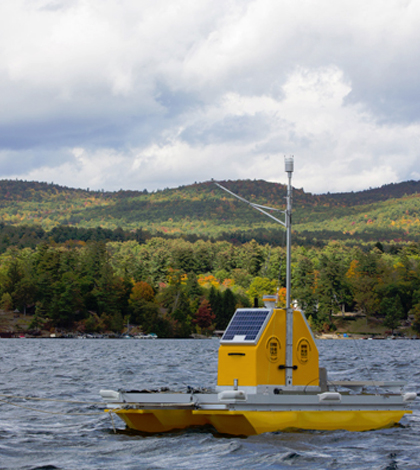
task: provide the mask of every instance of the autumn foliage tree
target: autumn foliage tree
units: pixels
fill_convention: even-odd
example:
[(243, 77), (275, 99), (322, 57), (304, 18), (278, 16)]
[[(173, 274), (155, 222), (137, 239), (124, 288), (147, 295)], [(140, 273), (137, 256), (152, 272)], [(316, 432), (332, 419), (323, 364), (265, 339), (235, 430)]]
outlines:
[(200, 329), (205, 331), (209, 331), (216, 317), (212, 310), (209, 302), (207, 299), (203, 299), (201, 302), (197, 312), (196, 311), (195, 317), (193, 321)]
[(152, 301), (154, 300), (155, 294), (153, 289), (151, 285), (144, 281), (139, 281), (134, 284), (130, 296), (130, 302), (135, 302), (139, 300)]
[(148, 332), (152, 331), (154, 322), (156, 322), (158, 315), (158, 305), (154, 302), (155, 294), (151, 285), (144, 281), (139, 281), (134, 284), (129, 298), (130, 316), (130, 321), (135, 324), (141, 325), (144, 331), (148, 333)]

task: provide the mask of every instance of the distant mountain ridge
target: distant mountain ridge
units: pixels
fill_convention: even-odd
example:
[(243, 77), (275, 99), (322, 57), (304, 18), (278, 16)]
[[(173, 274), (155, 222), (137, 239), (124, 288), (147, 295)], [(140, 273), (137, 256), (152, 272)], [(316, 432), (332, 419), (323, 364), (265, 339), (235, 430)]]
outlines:
[(337, 203), (345, 202), (349, 205), (368, 204), (391, 199), (401, 198), (405, 196), (420, 194), (420, 181), (409, 180), (409, 181), (398, 183), (392, 183), (384, 185), (378, 188), (372, 188), (356, 192), (350, 192), (326, 194), (320, 196), (327, 198), (327, 200), (331, 198), (333, 200)]
[[(4, 200), (32, 200), (36, 199), (41, 201), (52, 196), (77, 194), (84, 198), (95, 195), (104, 199), (129, 199), (149, 195), (163, 194), (202, 189), (214, 189), (212, 181), (181, 186), (174, 188), (149, 192), (145, 190), (124, 190), (114, 191), (92, 190), (81, 188), (73, 188), (52, 183), (43, 182), (2, 179), (0, 183), (0, 203)], [(323, 203), (341, 204), (345, 203), (350, 205), (367, 204), (394, 198), (400, 198), (404, 196), (420, 193), (420, 181), (409, 180), (405, 182), (385, 184), (380, 187), (358, 191), (314, 194), (303, 190), (294, 188), (294, 196), (297, 201), (314, 204)], [(268, 182), (263, 180), (230, 180), (217, 182), (227, 185), (232, 190), (249, 192), (245, 196), (254, 196), (252, 189), (258, 187), (257, 195), (265, 198), (272, 196), (272, 186), (283, 192), (286, 188), (285, 184)]]
[[(153, 233), (163, 233), (182, 236), (191, 234), (216, 238), (222, 234), (235, 233), (237, 239), (247, 239), (254, 234), (278, 230), (279, 226), (223, 191), (210, 181), (151, 192), (123, 190), (112, 192), (70, 188), (51, 183), (33, 182), (13, 180), (0, 180), (0, 221), (7, 225), (22, 226), (39, 226), (48, 231), (57, 226), (72, 226), (86, 229), (100, 227), (104, 229), (134, 231), (141, 228)], [(294, 232), (305, 242), (334, 239), (351, 239), (367, 241), (420, 241), (420, 181), (408, 181), (357, 192), (317, 194), (312, 194), (301, 189), (294, 189)], [(284, 184), (267, 182), (262, 180), (237, 180), (219, 182), (232, 191), (251, 201), (279, 208), (284, 208), (286, 189)], [(272, 236), (266, 234), (266, 238), (269, 243)]]

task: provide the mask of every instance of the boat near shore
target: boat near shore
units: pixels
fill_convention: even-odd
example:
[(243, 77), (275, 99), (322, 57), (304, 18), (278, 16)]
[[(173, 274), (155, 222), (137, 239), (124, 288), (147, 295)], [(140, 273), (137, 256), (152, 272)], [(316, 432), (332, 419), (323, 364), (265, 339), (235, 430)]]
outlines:
[(134, 339), (158, 339), (158, 336), (154, 333), (150, 333), (148, 334), (139, 334), (134, 336)]
[(191, 389), (186, 393), (176, 393), (167, 389), (155, 390), (101, 390), (100, 394), (107, 404), (108, 409), (122, 419), (129, 428), (144, 433), (163, 433), (196, 426), (212, 425), (219, 434), (250, 436), (256, 434), (293, 429), (367, 431), (391, 426), (399, 422), (405, 414), (411, 414), (409, 406), (417, 397), (417, 393), (404, 391), (405, 381), (329, 381), (326, 369), (319, 367), (319, 353), (314, 336), (304, 314), (292, 307), (290, 291), (291, 212), (293, 159), (289, 157), (284, 161), (289, 181), (287, 193), (287, 208), (284, 212), (285, 222), (276, 219), (270, 211), (275, 209), (253, 204), (227, 191), (282, 224), (287, 231), (286, 308), (277, 308), (278, 300), (275, 295), (264, 297), (264, 307), (237, 309), (221, 339), (218, 355), (218, 375), (215, 390)]

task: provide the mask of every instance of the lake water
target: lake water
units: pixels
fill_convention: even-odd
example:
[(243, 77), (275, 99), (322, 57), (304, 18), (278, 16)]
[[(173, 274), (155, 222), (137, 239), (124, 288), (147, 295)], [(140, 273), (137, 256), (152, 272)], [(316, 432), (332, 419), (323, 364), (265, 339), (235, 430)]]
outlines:
[[(148, 340), (0, 339), (0, 393), (24, 396), (65, 400), (60, 402), (12, 400), (23, 408), (0, 402), (0, 469), (38, 470), (167, 469), (370, 469), (420, 469), (420, 398), (413, 404), (413, 414), (403, 418), (401, 426), (371, 432), (353, 433), (343, 431), (271, 433), (247, 438), (221, 437), (207, 429), (147, 437), (125, 431), (123, 422), (115, 417), (116, 434), (109, 415), (100, 412), (102, 408), (94, 404), (101, 401), (99, 389), (140, 389), (167, 386), (175, 390), (184, 390), (189, 386), (214, 388), (217, 375), (217, 340)], [(407, 380), (407, 391), (420, 392), (420, 341), (404, 341), (320, 340), (318, 344), (321, 366), (327, 367), (331, 380)], [(64, 402), (77, 400), (93, 403), (89, 405)], [(43, 413), (38, 410), (58, 413), (54, 414)]]

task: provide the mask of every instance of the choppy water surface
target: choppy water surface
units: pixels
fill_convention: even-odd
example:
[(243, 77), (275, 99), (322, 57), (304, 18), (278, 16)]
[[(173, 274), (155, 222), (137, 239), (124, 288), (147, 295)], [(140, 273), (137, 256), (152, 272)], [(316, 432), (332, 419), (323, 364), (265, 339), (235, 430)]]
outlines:
[[(44, 470), (65, 469), (242, 469), (420, 469), (420, 398), (413, 406), (413, 414), (403, 419), (402, 426), (372, 432), (352, 433), (346, 431), (273, 433), (245, 438), (219, 437), (209, 430), (191, 431), (146, 437), (124, 431), (124, 423), (114, 417), (118, 432), (114, 434), (111, 420), (108, 414), (91, 414), (102, 410), (98, 406), (58, 402), (14, 401), (14, 403), (34, 409), (19, 408), (0, 402), (0, 469)], [(214, 387), (217, 374), (217, 340), (158, 340), (152, 341), (122, 340), (18, 339), (0, 339), (0, 393), (45, 398), (100, 402), (99, 389), (138, 389), (168, 386), (172, 389), (182, 390), (189, 386)], [(420, 392), (420, 341), (341, 341), (326, 340), (318, 342), (322, 365), (328, 368), (330, 380), (355, 379), (408, 380), (407, 390)], [(37, 409), (60, 414), (40, 413)], [(68, 413), (83, 413), (79, 417)]]

